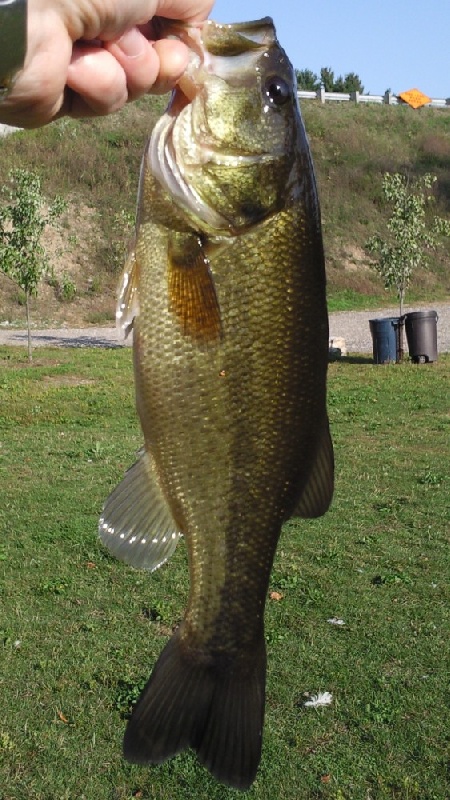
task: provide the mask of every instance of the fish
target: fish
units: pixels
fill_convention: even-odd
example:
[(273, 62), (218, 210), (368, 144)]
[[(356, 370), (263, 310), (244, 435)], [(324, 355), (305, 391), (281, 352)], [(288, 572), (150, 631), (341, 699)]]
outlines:
[(298, 104), (294, 70), (278, 39), (272, 18), (224, 25), (211, 20), (192, 26), (170, 23), (175, 34), (190, 46), (190, 63), (173, 92), (168, 108), (156, 124), (144, 152), (139, 183), (135, 237), (123, 273), (116, 317), (121, 331), (132, 331), (136, 405), (145, 443), (139, 457), (105, 503), (99, 525), (100, 541), (117, 557), (136, 568), (154, 570), (168, 560), (182, 535), (187, 547), (190, 587), (185, 615), (162, 652), (128, 722), (123, 745), (125, 759), (143, 765), (158, 764), (188, 748), (220, 783), (246, 791), (255, 780), (261, 756), (265, 700), (266, 664), (264, 610), (274, 556), (283, 523), (295, 516), (311, 519), (327, 512), (333, 493), (333, 452), (326, 407), (328, 339), (324, 254), (319, 203), (311, 154)]

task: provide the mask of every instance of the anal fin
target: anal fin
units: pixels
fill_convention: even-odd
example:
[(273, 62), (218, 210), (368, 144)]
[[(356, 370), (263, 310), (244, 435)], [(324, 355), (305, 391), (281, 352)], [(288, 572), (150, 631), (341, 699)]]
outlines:
[(144, 450), (137, 461), (127, 472), (121, 482), (111, 494), (105, 503), (99, 523), (99, 536), (104, 546), (118, 559), (138, 569), (155, 570), (169, 558), (175, 549), (181, 534), (180, 530), (174, 520), (166, 499), (159, 484), (158, 477), (150, 455)]

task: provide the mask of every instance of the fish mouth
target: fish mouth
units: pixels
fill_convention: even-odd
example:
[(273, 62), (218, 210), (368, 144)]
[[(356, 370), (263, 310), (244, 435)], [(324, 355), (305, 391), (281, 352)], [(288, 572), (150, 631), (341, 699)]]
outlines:
[[(196, 221), (201, 221), (206, 225), (207, 231), (211, 229), (219, 231), (231, 231), (232, 227), (227, 219), (211, 208), (195, 190), (187, 179), (182, 159), (178, 159), (177, 148), (173, 138), (177, 120), (185, 107), (191, 102), (182, 90), (178, 89), (174, 93), (171, 104), (171, 109), (159, 119), (154, 128), (149, 144), (148, 157), (152, 173), (165, 190), (169, 192), (175, 201), (189, 216), (194, 215)], [(204, 148), (197, 147), (199, 155), (198, 162), (209, 160), (205, 156)], [(174, 117), (173, 108), (174, 102), (178, 108), (178, 113)]]
[(192, 102), (202, 89), (208, 74), (230, 82), (244, 71), (251, 71), (253, 66), (249, 57), (253, 51), (256, 61), (260, 56), (262, 49), (266, 49), (276, 41), (276, 33), (273, 21), (269, 16), (255, 21), (223, 24), (209, 20), (195, 24), (169, 20), (160, 20), (157, 26), (158, 36), (180, 39), (191, 50), (188, 66), (175, 87), (168, 112), (175, 116), (187, 105)]
[[(252, 22), (222, 24), (209, 20), (196, 24), (158, 19), (158, 37), (177, 38), (188, 46), (190, 54), (188, 65), (173, 91), (168, 109), (156, 124), (151, 137), (148, 154), (152, 173), (185, 210), (214, 230), (235, 232), (230, 221), (210, 207), (193, 188), (187, 178), (177, 134), (177, 125), (183, 113), (202, 93), (210, 75), (232, 84), (242, 82), (242, 75), (250, 71), (253, 75), (260, 55), (276, 41), (276, 34), (272, 18), (266, 17)], [(227, 152), (200, 141), (191, 146), (191, 158), (194, 152), (197, 167), (209, 164), (231, 167), (243, 166), (273, 160), (273, 153), (252, 153), (239, 150)]]
[(152, 21), (152, 26), (156, 39), (167, 38), (175, 38), (182, 41), (194, 52), (201, 57), (206, 51), (212, 55), (233, 56), (244, 54), (253, 49), (258, 49), (262, 46), (268, 47), (276, 41), (276, 32), (272, 17), (266, 17), (254, 21), (233, 23), (220, 23), (210, 20), (197, 23), (191, 23), (159, 17), (155, 17)]

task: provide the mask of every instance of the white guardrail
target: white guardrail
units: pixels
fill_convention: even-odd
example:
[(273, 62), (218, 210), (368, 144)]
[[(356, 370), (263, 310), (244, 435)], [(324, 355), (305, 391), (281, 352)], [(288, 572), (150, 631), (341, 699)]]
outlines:
[[(298, 90), (297, 93), (299, 100), (310, 99), (318, 100), (322, 103), (331, 102), (342, 102), (369, 103), (392, 105), (407, 105), (394, 94), (387, 92), (383, 95), (360, 94), (359, 92), (346, 93), (330, 92), (326, 92), (322, 87), (316, 91), (308, 91)], [(431, 103), (427, 103), (425, 107), (444, 108), (450, 109), (450, 97), (445, 99), (431, 99)]]

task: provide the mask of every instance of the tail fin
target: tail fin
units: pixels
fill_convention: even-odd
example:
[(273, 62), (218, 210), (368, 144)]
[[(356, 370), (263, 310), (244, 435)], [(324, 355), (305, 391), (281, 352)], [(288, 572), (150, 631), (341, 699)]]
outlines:
[(142, 764), (158, 764), (188, 747), (194, 747), (200, 761), (218, 781), (237, 789), (247, 790), (255, 778), (260, 759), (264, 713), (266, 660), (264, 639), (255, 655), (254, 664), (246, 671), (205, 664), (184, 653), (178, 631), (168, 643), (162, 653), (130, 719), (124, 738), (124, 756), (131, 762)]

